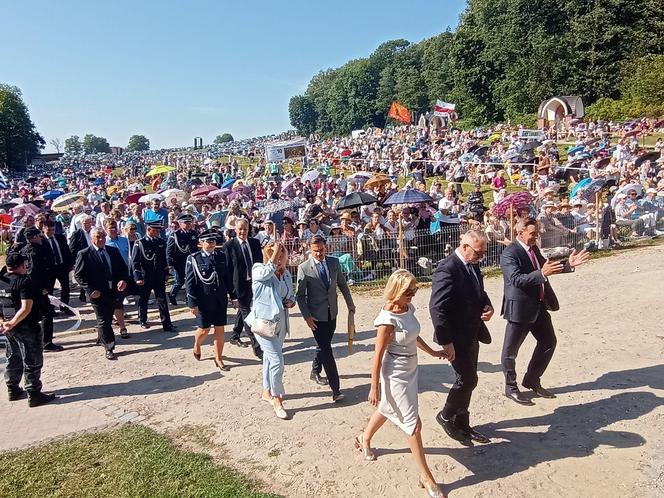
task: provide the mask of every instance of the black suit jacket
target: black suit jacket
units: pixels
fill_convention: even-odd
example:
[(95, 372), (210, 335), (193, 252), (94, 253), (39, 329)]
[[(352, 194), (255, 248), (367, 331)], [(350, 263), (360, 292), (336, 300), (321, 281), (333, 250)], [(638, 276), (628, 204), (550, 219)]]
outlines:
[[(64, 234), (54, 234), (54, 238), (59, 247), (62, 258), (62, 263), (64, 267), (69, 270), (73, 267), (74, 260), (66, 238)], [(50, 241), (44, 235), (44, 242), (50, 249)]]
[[(226, 260), (228, 270), (232, 278), (233, 290), (238, 299), (244, 299), (251, 298), (252, 294), (251, 281), (247, 279), (247, 274), (251, 275), (251, 268), (247, 268), (240, 244), (238, 238), (234, 238), (225, 244)], [(251, 252), (253, 263), (263, 263), (263, 257), (260, 243), (257, 239), (250, 237), (247, 239)]]
[[(93, 291), (97, 290), (101, 292), (103, 297), (112, 297), (116, 295), (117, 285), (119, 281), (127, 281), (128, 277), (128, 269), (119, 251), (115, 247), (106, 246), (105, 249), (110, 259), (112, 270), (110, 276), (101, 263), (94, 247), (91, 246), (80, 251), (76, 259), (74, 271), (74, 276), (76, 280), (89, 296)], [(109, 289), (108, 280), (112, 281), (112, 288)]]
[(83, 228), (78, 228), (80, 229), (75, 230), (70, 238), (69, 242), (69, 246), (70, 252), (74, 261), (76, 261), (78, 253), (82, 250), (89, 246), (88, 240), (85, 235), (85, 232)]
[[(534, 266), (528, 253), (516, 240), (502, 251), (500, 263), (504, 281), (504, 292), (501, 313), (506, 320), (517, 323), (532, 323), (536, 321), (540, 310), (540, 286), (544, 284), (544, 304), (548, 310), (555, 311), (559, 309), (558, 300), (548, 280), (543, 275), (541, 271)], [(538, 247), (534, 245), (533, 249), (540, 267), (546, 262)], [(564, 261), (563, 273), (573, 272), (568, 262)]]
[(479, 287), (471, 280), (473, 276), (468, 273), (464, 264), (454, 252), (439, 263), (432, 277), (432, 289), (429, 306), (430, 313), (434, 327), (434, 342), (441, 345), (453, 343), (456, 349), (469, 347), (479, 339), (486, 343), (491, 341), (485, 322), (480, 319), (486, 305), (491, 306), (491, 302), (487, 294), (484, 290), (483, 279), (478, 265), (473, 265), (473, 269), (479, 281)]

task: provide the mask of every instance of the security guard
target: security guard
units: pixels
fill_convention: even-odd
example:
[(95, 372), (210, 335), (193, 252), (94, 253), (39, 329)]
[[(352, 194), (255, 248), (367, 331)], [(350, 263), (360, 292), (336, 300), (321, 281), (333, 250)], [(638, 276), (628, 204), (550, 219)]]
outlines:
[(166, 298), (165, 281), (168, 274), (168, 267), (166, 257), (166, 241), (160, 237), (160, 232), (163, 226), (163, 220), (152, 220), (146, 224), (146, 236), (136, 241), (133, 247), (131, 261), (132, 273), (139, 290), (139, 300), (138, 307), (139, 321), (142, 328), (149, 328), (147, 317), (147, 310), (149, 298), (153, 290), (157, 301), (162, 328), (166, 332), (174, 332), (175, 328), (171, 321)]
[(212, 327), (214, 331), (214, 358), (215, 364), (221, 371), (226, 371), (230, 368), (224, 364), (222, 358), (224, 342), (224, 327), (227, 322), (227, 316), (228, 298), (235, 300), (230, 272), (228, 271), (224, 251), (215, 251), (219, 235), (217, 231), (212, 228), (201, 233), (200, 238), (202, 249), (189, 256), (186, 261), (185, 280), (187, 295), (187, 304), (195, 318), (197, 326), (193, 354), (198, 361), (201, 357), (201, 346)]
[[(8, 390), (9, 401), (16, 401), (24, 397), (27, 393), (29, 406), (34, 407), (42, 405), (55, 399), (55, 395), (42, 393), (41, 372), (43, 364), (43, 344), (42, 335), (39, 324), (40, 316), (39, 302), (43, 289), (37, 289), (28, 273), (27, 257), (20, 253), (13, 252), (7, 256), (6, 265), (10, 272), (9, 281), (11, 285), (10, 296), (8, 306), (2, 305), (3, 320), (0, 325), (1, 331), (7, 338), (7, 364), (5, 370), (5, 380)], [(23, 376), (25, 390), (19, 386)]]
[(177, 219), (179, 225), (179, 229), (175, 231), (169, 236), (166, 246), (166, 254), (168, 266), (174, 268), (175, 276), (173, 286), (169, 294), (169, 300), (172, 305), (177, 305), (177, 294), (184, 284), (185, 276), (185, 267), (188, 256), (198, 250), (198, 238), (196, 232), (192, 229), (193, 225), (193, 217), (187, 213), (183, 213)]
[(53, 343), (53, 327), (54, 309), (49, 300), (48, 291), (53, 284), (55, 268), (55, 260), (50, 246), (43, 243), (43, 233), (36, 227), (30, 227), (25, 230), (27, 244), (21, 249), (21, 253), (28, 259), (28, 272), (34, 284), (39, 291), (38, 298), (40, 311), (42, 315), (42, 319), (41, 326), (45, 351), (61, 352), (64, 348)]

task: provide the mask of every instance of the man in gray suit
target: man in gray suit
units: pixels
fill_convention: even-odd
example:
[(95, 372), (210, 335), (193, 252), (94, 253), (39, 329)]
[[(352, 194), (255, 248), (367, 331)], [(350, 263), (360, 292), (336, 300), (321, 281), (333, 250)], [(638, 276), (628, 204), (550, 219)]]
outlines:
[[(310, 242), (311, 257), (298, 266), (296, 299), (302, 315), (312, 332), (317, 343), (316, 356), (312, 364), (311, 379), (322, 385), (329, 384), (332, 390), (333, 401), (337, 402), (343, 400), (343, 395), (340, 390), (340, 385), (338, 372), (332, 349), (331, 343), (336, 327), (336, 319), (338, 311), (337, 296), (337, 287), (340, 289), (350, 313), (355, 311), (355, 306), (344, 275), (341, 270), (338, 259), (326, 256), (327, 250), (325, 238), (319, 235), (314, 235)], [(327, 379), (320, 375), (322, 368), (327, 375)]]

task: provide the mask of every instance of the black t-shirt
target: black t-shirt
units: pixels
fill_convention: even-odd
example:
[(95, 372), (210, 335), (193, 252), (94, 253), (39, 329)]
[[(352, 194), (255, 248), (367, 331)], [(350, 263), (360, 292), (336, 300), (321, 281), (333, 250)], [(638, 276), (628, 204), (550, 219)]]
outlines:
[(11, 297), (14, 308), (17, 313), (21, 306), (21, 300), (32, 300), (32, 308), (29, 314), (18, 324), (38, 324), (41, 318), (41, 314), (39, 309), (38, 296), (38, 291), (34, 285), (30, 275), (11, 275)]

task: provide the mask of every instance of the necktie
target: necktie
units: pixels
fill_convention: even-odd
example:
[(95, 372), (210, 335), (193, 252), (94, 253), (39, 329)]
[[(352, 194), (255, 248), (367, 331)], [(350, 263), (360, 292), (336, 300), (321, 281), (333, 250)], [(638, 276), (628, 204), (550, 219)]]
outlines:
[[(539, 269), (539, 267), (535, 253), (533, 247), (530, 247), (528, 252), (531, 260), (531, 262), (535, 270)], [(540, 284), (539, 295), (539, 300), (542, 301), (544, 300), (544, 284)]]
[(326, 270), (325, 267), (324, 263), (321, 262), (317, 265), (319, 265), (319, 271), (320, 277), (326, 288), (329, 288), (330, 284), (329, 278)]
[(253, 262), (250, 251), (249, 250), (247, 241), (243, 241), (241, 244), (242, 246), (242, 250), (245, 261), (245, 262), (247, 269), (247, 279), (250, 280), (251, 278), (251, 270), (253, 263)]
[(60, 252), (59, 246), (57, 242), (53, 237), (50, 237), (49, 240), (54, 256), (56, 266), (61, 264), (62, 262), (62, 258)]
[(476, 273), (475, 273), (474, 269), (470, 263), (467, 263), (466, 266), (467, 270), (469, 273), (474, 286), (476, 291), (479, 293), (481, 292), (481, 288), (479, 280)]

